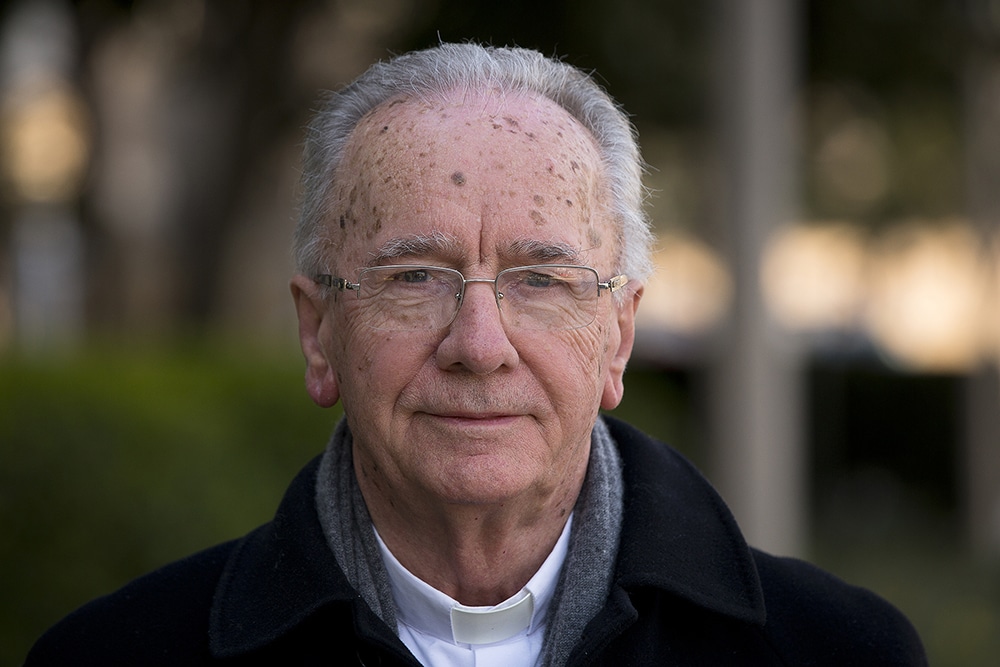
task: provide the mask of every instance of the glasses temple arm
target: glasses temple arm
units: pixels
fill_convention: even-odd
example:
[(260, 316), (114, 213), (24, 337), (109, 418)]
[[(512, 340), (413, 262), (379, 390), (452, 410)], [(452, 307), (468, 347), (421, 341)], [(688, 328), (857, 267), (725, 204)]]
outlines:
[(623, 274), (610, 278), (607, 282), (598, 282), (598, 289), (606, 289), (613, 293), (626, 285), (629, 280), (627, 276)]
[(360, 283), (353, 283), (343, 278), (338, 278), (328, 274), (319, 274), (314, 277), (314, 282), (328, 287), (332, 287), (341, 291), (346, 290), (358, 290), (360, 286)]

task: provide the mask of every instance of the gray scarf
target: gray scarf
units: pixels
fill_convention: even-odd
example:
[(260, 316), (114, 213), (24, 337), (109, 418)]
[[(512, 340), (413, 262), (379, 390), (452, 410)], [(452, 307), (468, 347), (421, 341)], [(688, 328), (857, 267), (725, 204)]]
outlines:
[[(585, 626), (603, 606), (609, 592), (618, 546), (622, 512), (622, 479), (620, 457), (605, 424), (598, 418), (592, 433), (590, 459), (583, 487), (575, 505), (569, 548), (548, 614), (546, 633), (539, 661), (543, 667), (559, 667), (565, 665)], [(375, 613), (390, 627), (396, 630), (395, 606), (387, 572), (384, 566), (368, 512), (354, 474), (352, 459), (352, 436), (344, 420), (340, 421), (323, 455), (317, 476), (316, 501), (319, 518), (329, 545), (349, 581)]]

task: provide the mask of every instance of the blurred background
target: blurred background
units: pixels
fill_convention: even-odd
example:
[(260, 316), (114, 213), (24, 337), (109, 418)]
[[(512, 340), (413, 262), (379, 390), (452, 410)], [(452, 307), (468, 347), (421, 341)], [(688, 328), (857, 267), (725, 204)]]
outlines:
[(468, 40), (533, 47), (593, 72), (635, 119), (647, 162), (659, 266), (642, 302), (638, 340), (619, 414), (686, 452), (720, 488), (752, 542), (775, 552), (803, 556), (890, 599), (914, 620), (935, 665), (989, 665), (1000, 651), (1000, 4), (997, 0), (714, 0), (698, 3), (679, 0), (286, 0), (8, 0), (0, 5), (0, 664), (18, 664), (36, 636), (75, 606), (169, 560), (243, 533), (269, 518), (293, 474), (323, 447), (338, 413), (313, 407), (304, 390), (288, 284), (301, 133), (321, 90), (341, 87), (378, 58), (439, 42)]

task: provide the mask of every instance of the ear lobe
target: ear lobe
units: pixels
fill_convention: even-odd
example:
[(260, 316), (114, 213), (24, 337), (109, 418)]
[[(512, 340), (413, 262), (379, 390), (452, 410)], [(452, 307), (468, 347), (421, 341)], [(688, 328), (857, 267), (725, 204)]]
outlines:
[(617, 315), (616, 323), (618, 328), (617, 346), (610, 361), (601, 400), (601, 409), (610, 410), (618, 406), (622, 399), (624, 392), (623, 377), (626, 366), (632, 352), (635, 338), (635, 316), (643, 291), (643, 285), (639, 284), (633, 291), (630, 299), (620, 305), (616, 305)]
[(315, 403), (321, 407), (332, 407), (339, 399), (339, 388), (336, 378), (336, 372), (324, 344), (324, 330), (327, 323), (328, 313), (325, 303), (318, 293), (318, 289), (314, 282), (302, 275), (297, 275), (292, 280), (290, 286), (297, 314), (300, 344), (306, 363), (305, 383), (308, 393)]

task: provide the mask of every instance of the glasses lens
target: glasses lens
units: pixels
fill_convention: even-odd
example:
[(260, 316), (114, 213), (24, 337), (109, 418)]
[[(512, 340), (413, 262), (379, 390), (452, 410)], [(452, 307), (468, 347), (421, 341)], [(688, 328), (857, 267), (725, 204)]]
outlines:
[(459, 305), (457, 295), (461, 292), (462, 278), (460, 273), (451, 269), (412, 266), (385, 266), (364, 269), (359, 276), (360, 287), (358, 297), (365, 302), (361, 312), (365, 324), (371, 328), (385, 330), (421, 330), (442, 328), (450, 323)]
[(595, 270), (584, 267), (549, 265), (513, 268), (502, 272), (497, 279), (505, 321), (514, 327), (532, 330), (554, 330), (579, 328), (590, 324), (595, 318), (598, 300), (598, 276)]

